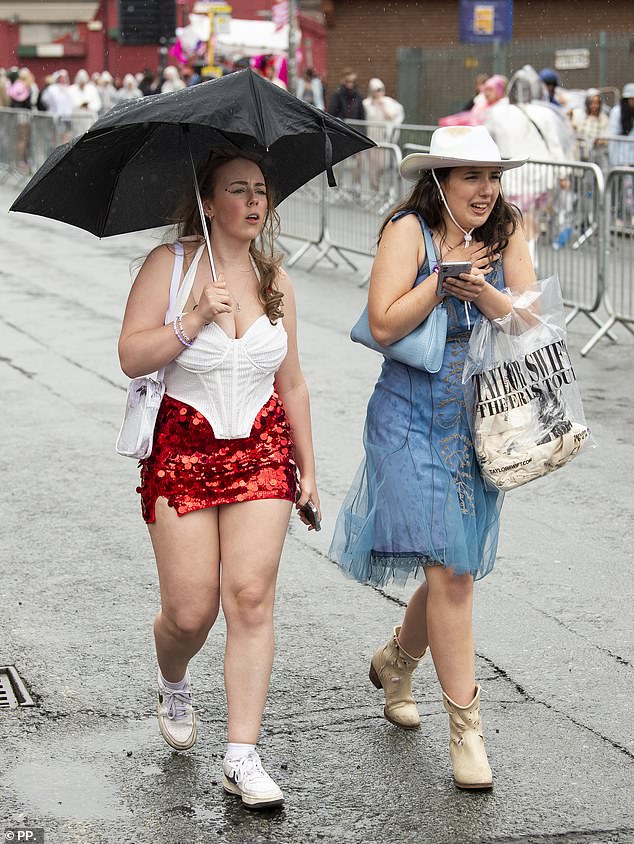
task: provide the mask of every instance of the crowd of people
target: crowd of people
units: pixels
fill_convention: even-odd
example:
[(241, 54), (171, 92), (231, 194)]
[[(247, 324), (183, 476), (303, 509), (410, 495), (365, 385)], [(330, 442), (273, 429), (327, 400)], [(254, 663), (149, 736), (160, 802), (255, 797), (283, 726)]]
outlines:
[(84, 69), (78, 70), (72, 81), (68, 70), (61, 68), (46, 76), (41, 87), (37, 83), (32, 72), (27, 67), (6, 69), (0, 68), (0, 107), (32, 109), (66, 117), (76, 114), (91, 114), (97, 116), (103, 114), (119, 102), (142, 97), (146, 95), (180, 89), (186, 86), (189, 77), (173, 66), (168, 66), (159, 74), (146, 71), (135, 74), (113, 75), (106, 70), (90, 74)]
[(525, 65), (509, 79), (501, 75), (488, 76), (481, 74), (476, 79), (476, 88), (473, 98), (457, 113), (440, 118), (439, 125), (484, 125), (493, 133), (502, 131), (512, 125), (515, 131), (514, 143), (522, 141), (529, 145), (528, 154), (536, 158), (577, 160), (594, 162), (606, 170), (610, 167), (632, 162), (627, 146), (618, 142), (610, 143), (608, 139), (629, 135), (632, 128), (620, 120), (621, 112), (629, 112), (628, 102), (634, 92), (633, 85), (626, 85), (622, 92), (622, 101), (610, 108), (599, 88), (593, 87), (583, 90), (568, 91), (562, 85), (557, 72), (550, 68), (544, 68), (538, 73), (531, 65)]
[[(502, 149), (521, 145), (522, 153), (535, 159), (551, 161), (578, 160), (597, 163), (603, 170), (634, 163), (634, 82), (624, 86), (621, 99), (610, 108), (599, 88), (569, 91), (564, 88), (556, 71), (545, 67), (538, 73), (527, 64), (508, 79), (500, 74), (478, 74), (473, 95), (458, 112), (440, 118), (437, 125), (485, 125)], [(78, 70), (72, 81), (67, 70), (62, 68), (46, 76), (40, 88), (28, 67), (0, 69), (0, 106), (45, 112), (63, 118), (79, 115), (100, 116), (119, 102), (182, 89), (203, 81), (202, 66), (192, 63), (184, 66), (168, 65), (160, 71), (148, 70), (114, 76), (106, 70), (90, 74), (84, 69)], [(377, 143), (399, 143), (399, 126), (407, 119), (403, 105), (387, 93), (385, 83), (377, 77), (369, 79), (365, 98), (359, 87), (357, 74), (352, 69), (344, 69), (339, 85), (329, 94), (322, 80), (312, 67), (306, 67), (297, 82), (296, 95), (302, 100), (344, 120), (363, 122), (363, 130)], [(286, 61), (266, 54), (249, 64), (265, 78), (286, 90), (288, 81)], [(375, 190), (387, 163), (382, 151), (374, 151), (370, 163), (370, 186)], [(227, 71), (249, 65), (246, 60)], [(61, 141), (70, 138), (70, 126)]]
[[(609, 106), (606, 93), (594, 87), (583, 90), (565, 90), (555, 69), (544, 68), (538, 73), (531, 65), (525, 65), (508, 78), (500, 74), (476, 76), (474, 93), (458, 112), (439, 118), (440, 127), (461, 126), (485, 126), (506, 157), (514, 153), (539, 162), (583, 161), (596, 164), (605, 172), (614, 167), (634, 166), (634, 83), (626, 83), (616, 104)], [(401, 125), (405, 119), (404, 106), (387, 94), (384, 83), (378, 78), (370, 78), (366, 98), (359, 91), (356, 74), (347, 68), (329, 100), (329, 113), (345, 120), (362, 122), (364, 131), (376, 142), (398, 143)], [(509, 173), (504, 181), (507, 195), (524, 213), (530, 251), (533, 258), (539, 217), (534, 212), (536, 203), (551, 195), (554, 173), (546, 171), (542, 165), (528, 163), (521, 173)], [(376, 191), (382, 173), (389, 169), (386, 150), (372, 150), (368, 157), (369, 189)], [(622, 198), (619, 202), (618, 223), (634, 221), (634, 190), (628, 187), (632, 180), (625, 178)], [(561, 203), (574, 202), (573, 193), (561, 178)]]

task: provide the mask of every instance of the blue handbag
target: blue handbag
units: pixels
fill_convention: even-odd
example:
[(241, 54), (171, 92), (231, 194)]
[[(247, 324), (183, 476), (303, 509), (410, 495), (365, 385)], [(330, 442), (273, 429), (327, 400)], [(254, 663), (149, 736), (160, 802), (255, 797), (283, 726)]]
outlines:
[[(367, 305), (349, 335), (353, 342), (357, 342), (403, 364), (432, 373), (437, 373), (441, 368), (445, 350), (447, 331), (447, 311), (442, 301), (429, 314), (424, 321), (403, 338), (387, 346), (381, 345), (375, 340), (370, 331)], [(429, 230), (421, 217), (417, 213), (423, 232), (429, 267), (435, 266), (436, 257), (432, 239)]]

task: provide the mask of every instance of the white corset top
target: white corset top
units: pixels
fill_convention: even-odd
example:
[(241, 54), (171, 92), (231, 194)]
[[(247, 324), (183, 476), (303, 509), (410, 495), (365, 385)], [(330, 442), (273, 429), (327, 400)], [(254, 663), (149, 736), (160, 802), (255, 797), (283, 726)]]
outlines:
[(202, 327), (192, 346), (185, 349), (166, 367), (164, 377), (167, 394), (195, 408), (208, 420), (216, 437), (220, 439), (248, 438), (258, 412), (271, 397), (274, 387), (274, 376), (287, 354), (287, 334), (280, 319), (274, 326), (264, 313), (252, 324), (241, 338), (232, 339), (214, 322)]

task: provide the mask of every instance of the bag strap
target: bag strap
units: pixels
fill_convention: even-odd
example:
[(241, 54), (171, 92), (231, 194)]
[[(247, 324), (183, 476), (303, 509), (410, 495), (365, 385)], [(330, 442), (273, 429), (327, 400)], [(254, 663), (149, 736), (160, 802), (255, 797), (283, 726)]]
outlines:
[(424, 239), (427, 258), (430, 270), (437, 262), (437, 258), (435, 249), (432, 238), (431, 231), (419, 211), (413, 208), (411, 209), (405, 209), (395, 214), (391, 219), (392, 223), (396, 221), (408, 214), (415, 214), (420, 223)]
[[(415, 213), (421, 226), (424, 240), (429, 272), (431, 275), (432, 268), (436, 265), (437, 261), (436, 252), (431, 232), (422, 215), (416, 210)], [(423, 280), (422, 278), (418, 278), (415, 283), (414, 287)]]
[(183, 245), (179, 240), (173, 244), (175, 253), (173, 271), (170, 286), (170, 296), (168, 309), (166, 313), (165, 320), (166, 325), (173, 320), (174, 311), (178, 289), (180, 282), (184, 258), (184, 249)]
[(432, 236), (429, 228), (420, 214), (416, 212), (420, 222), (423, 234), (425, 244), (426, 254), (430, 271), (437, 262), (437, 258)]
[(174, 310), (174, 315), (180, 313), (186, 302), (192, 289), (196, 274), (197, 268), (206, 246), (204, 240), (200, 245), (184, 278), (181, 286), (178, 292)]
[[(165, 325), (169, 324), (180, 310), (188, 297), (194, 282), (197, 267), (204, 248), (204, 241), (199, 248), (185, 276), (179, 290), (180, 279), (184, 260), (184, 247), (180, 241), (175, 241), (174, 246), (174, 264), (170, 287), (170, 295), (169, 306), (165, 318)], [(158, 381), (163, 381), (166, 367), (162, 367), (157, 374)]]
[[(431, 231), (420, 213), (416, 212), (418, 218), (421, 225), (425, 244), (426, 256), (428, 263), (428, 269), (431, 275), (432, 268), (437, 264), (437, 257), (435, 248)], [(443, 310), (445, 307), (444, 300), (434, 307)], [(467, 315), (469, 319), (465, 304), (465, 311)]]

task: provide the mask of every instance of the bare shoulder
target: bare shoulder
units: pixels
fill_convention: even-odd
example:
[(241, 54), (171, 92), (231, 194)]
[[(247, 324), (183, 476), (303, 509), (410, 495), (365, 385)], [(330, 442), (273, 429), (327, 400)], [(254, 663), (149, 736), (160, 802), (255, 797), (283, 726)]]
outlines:
[(410, 287), (412, 275), (424, 262), (426, 254), (424, 237), (419, 220), (416, 214), (409, 213), (404, 215), (397, 220), (388, 222), (381, 234), (371, 274), (371, 290), (374, 282), (380, 279), (382, 288), (387, 284), (391, 289), (397, 290), (402, 287), (404, 291)]
[(514, 231), (510, 228), (507, 235), (508, 239), (508, 244), (507, 249), (516, 250), (526, 244), (526, 236), (524, 227), (521, 221), (519, 221)]
[(392, 220), (388, 222), (383, 231), (383, 238), (410, 238), (413, 236), (418, 236), (422, 237), (421, 225), (416, 214), (412, 213), (402, 215), (398, 220)]
[(149, 271), (153, 273), (160, 272), (165, 268), (173, 264), (175, 252), (173, 244), (161, 244), (150, 251), (143, 262), (142, 271), (144, 274)]
[(506, 285), (510, 288), (520, 292), (536, 281), (536, 275), (523, 228), (519, 224), (515, 231), (509, 235), (509, 242), (503, 253), (502, 259)]
[(388, 254), (392, 257), (396, 254), (402, 257), (409, 255), (418, 255), (419, 264), (424, 259), (425, 253), (424, 240), (420, 222), (416, 214), (411, 213), (404, 215), (397, 220), (388, 222), (382, 232), (377, 254)]

